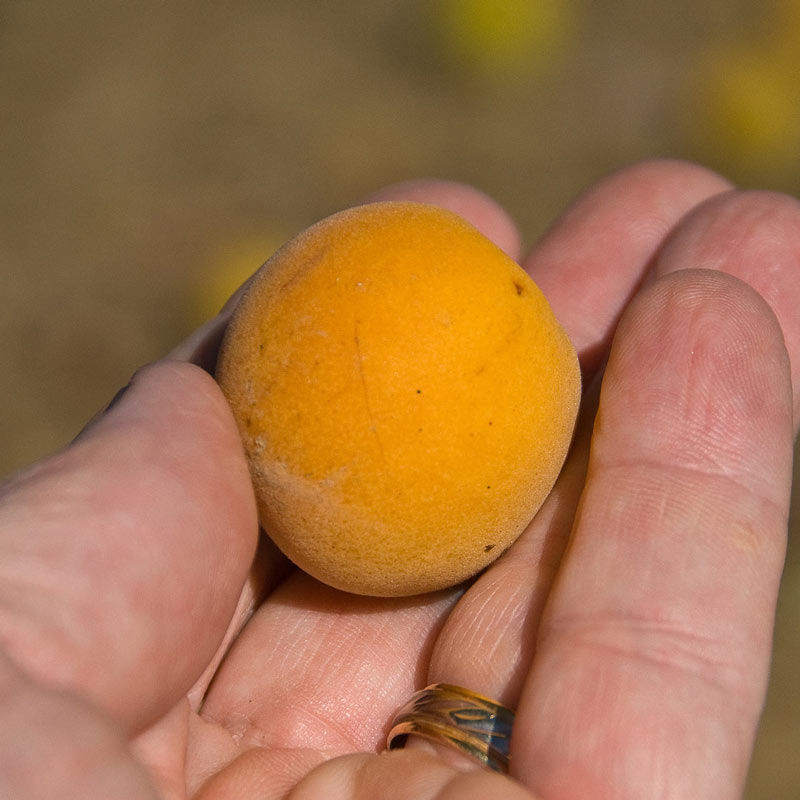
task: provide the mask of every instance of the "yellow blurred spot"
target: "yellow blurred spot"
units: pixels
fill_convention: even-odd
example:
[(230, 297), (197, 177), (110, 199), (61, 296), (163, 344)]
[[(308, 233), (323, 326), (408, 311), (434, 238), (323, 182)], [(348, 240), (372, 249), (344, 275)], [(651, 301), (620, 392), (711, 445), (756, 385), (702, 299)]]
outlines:
[(759, 41), (744, 40), (723, 45), (702, 57), (689, 83), (689, 94), (686, 104), (686, 122), (690, 137), (700, 151), (699, 155), (726, 169), (743, 176), (773, 177), (792, 172), (798, 177), (797, 153), (800, 140), (800, 1), (782, 3), (773, 19), (769, 21), (770, 35)]
[(458, 68), (478, 78), (504, 79), (542, 71), (565, 49), (573, 32), (575, 16), (573, 0), (436, 0), (433, 6), (433, 28), (446, 58)]
[(781, 64), (757, 54), (734, 53), (711, 64), (699, 99), (705, 110), (707, 144), (719, 148), (723, 154), (736, 161), (779, 161), (796, 156), (800, 135), (800, 80)]
[(232, 294), (281, 246), (288, 236), (273, 231), (262, 235), (238, 238), (223, 245), (209, 259), (205, 267), (199, 272), (197, 281), (192, 293), (188, 312), (190, 325), (196, 326), (216, 315)]

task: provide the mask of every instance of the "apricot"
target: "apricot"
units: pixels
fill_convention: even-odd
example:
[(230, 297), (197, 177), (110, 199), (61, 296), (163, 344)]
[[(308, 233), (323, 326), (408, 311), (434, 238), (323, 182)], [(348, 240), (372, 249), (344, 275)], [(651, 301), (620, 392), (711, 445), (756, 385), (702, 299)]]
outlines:
[(412, 202), (384, 202), (352, 208), (322, 220), (282, 247), (254, 277), (232, 316), (220, 353), (216, 375), (235, 415), (249, 463), (263, 529), (293, 562), (319, 580), (352, 593), (386, 596), (412, 595), (457, 584), (477, 573), (507, 549), (528, 524), (552, 488), (570, 445), (580, 397), (580, 374), (575, 351), (540, 290), (518, 264), (463, 219), (438, 207)]

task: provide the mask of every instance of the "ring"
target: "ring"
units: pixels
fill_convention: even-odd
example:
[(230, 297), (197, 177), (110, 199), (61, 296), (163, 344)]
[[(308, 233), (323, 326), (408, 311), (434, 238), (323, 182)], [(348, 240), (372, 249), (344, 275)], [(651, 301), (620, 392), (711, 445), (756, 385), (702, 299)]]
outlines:
[(514, 714), (511, 710), (479, 694), (457, 686), (443, 683), (433, 684), (418, 692), (399, 710), (393, 721), (387, 739), (387, 750), (402, 748), (409, 735), (415, 734), (457, 749), (484, 765), (498, 772), (508, 773), (510, 759), (509, 750)]

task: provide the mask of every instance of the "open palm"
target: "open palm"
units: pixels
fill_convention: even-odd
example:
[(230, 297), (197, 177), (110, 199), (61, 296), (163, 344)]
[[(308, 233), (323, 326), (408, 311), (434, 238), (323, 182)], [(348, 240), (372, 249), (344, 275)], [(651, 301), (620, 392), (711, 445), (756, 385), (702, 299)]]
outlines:
[[(774, 608), (785, 548), (793, 437), (800, 414), (800, 205), (786, 196), (735, 192), (720, 177), (690, 164), (654, 161), (608, 177), (573, 204), (522, 263), (542, 289), (579, 351), (584, 377), (584, 409), (572, 451), (551, 497), (517, 543), (469, 586), (420, 597), (389, 599), (352, 596), (327, 587), (292, 568), (258, 533), (254, 500), (237, 432), (222, 395), (208, 372), (227, 310), (165, 359), (138, 372), (125, 392), (65, 450), (8, 481), (0, 491), (0, 797), (43, 798), (376, 800), (410, 798), (732, 798), (741, 793), (766, 685)], [(517, 709), (510, 778), (477, 768), (427, 744), (381, 755), (392, 714), (415, 690), (438, 680), (465, 686)], [(440, 181), (391, 186), (373, 199), (425, 199), (464, 215), (517, 259), (519, 244), (513, 224), (491, 200), (466, 187)]]

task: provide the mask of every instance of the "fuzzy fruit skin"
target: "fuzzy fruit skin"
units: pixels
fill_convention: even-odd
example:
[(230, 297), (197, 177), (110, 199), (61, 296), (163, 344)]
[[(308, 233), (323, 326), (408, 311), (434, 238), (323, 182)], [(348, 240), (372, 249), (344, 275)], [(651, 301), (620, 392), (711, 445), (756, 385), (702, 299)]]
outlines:
[(249, 461), (263, 528), (292, 561), (319, 580), (352, 593), (387, 596), (419, 594), (457, 584), (478, 572), (508, 548), (533, 517), (554, 484), (569, 448), (580, 399), (580, 373), (575, 350), (537, 286), (515, 262), (459, 216), (421, 203), (389, 202), (351, 208), (320, 221), (279, 250), (255, 277), (233, 315), (220, 352), (216, 376), (235, 414)]

